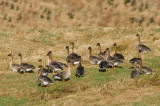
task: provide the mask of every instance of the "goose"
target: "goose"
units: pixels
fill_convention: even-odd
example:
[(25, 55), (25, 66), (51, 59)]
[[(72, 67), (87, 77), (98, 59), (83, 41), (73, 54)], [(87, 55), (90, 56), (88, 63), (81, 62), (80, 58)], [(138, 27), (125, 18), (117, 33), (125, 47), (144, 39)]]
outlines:
[(154, 71), (148, 67), (146, 66), (142, 66), (142, 57), (140, 60), (139, 71), (146, 74), (150, 74), (154, 73)]
[(151, 51), (151, 49), (145, 45), (140, 43), (140, 35), (139, 34), (135, 35), (138, 37), (138, 43), (137, 48), (138, 52), (143, 53), (148, 52), (146, 51)]
[(72, 66), (79, 64), (79, 57), (77, 58), (71, 54), (69, 52), (69, 46), (66, 46), (67, 54), (66, 61), (70, 63), (72, 64), (70, 65), (74, 65)]
[(62, 80), (62, 82), (66, 82), (66, 80), (68, 80), (71, 76), (70, 64), (67, 60), (67, 66), (68, 66), (67, 70), (65, 70), (59, 73), (54, 76), (55, 79)]
[(79, 65), (76, 69), (76, 77), (79, 77), (77, 78), (82, 77), (84, 76), (85, 70), (81, 63), (81, 56), (79, 56)]
[(39, 66), (40, 70), (39, 68), (40, 72), (39, 73), (38, 81), (41, 85), (41, 87), (46, 86), (46, 88), (48, 84), (54, 84), (50, 78), (48, 76), (43, 74), (43, 69), (42, 65)]
[(74, 52), (74, 42), (71, 42), (70, 45), (72, 45), (72, 52), (73, 53), (69, 54), (76, 58), (79, 59), (79, 55)]
[(42, 71), (42, 75), (48, 75), (49, 73), (49, 71), (45, 68), (43, 68), (42, 61), (42, 59), (39, 59), (40, 66), (39, 64), (39, 66), (40, 70), (39, 68), (38, 73), (39, 75), (40, 71)]
[(132, 64), (136, 63), (134, 64), (138, 65), (140, 64), (140, 58), (141, 60), (140, 55), (140, 53), (138, 51), (138, 57), (136, 58), (132, 58), (129, 62)]
[(108, 62), (111, 67), (112, 65), (112, 68), (116, 68), (114, 67), (117, 66), (119, 64), (123, 64), (124, 62), (116, 58), (114, 58), (111, 56), (110, 55), (110, 51), (108, 47), (106, 50), (107, 54), (108, 53), (107, 57), (108, 55), (107, 59), (107, 63)]
[(48, 66), (50, 61), (51, 62), (52, 61), (58, 64), (62, 67), (66, 67), (68, 66), (64, 63), (56, 61), (53, 61), (52, 54), (52, 51), (50, 51), (47, 53), (47, 57), (48, 55), (50, 59), (48, 59), (48, 64), (47, 62)]
[(105, 72), (108, 72), (107, 68), (109, 67), (109, 64), (106, 59), (107, 55), (106, 51), (105, 53), (104, 60), (100, 62), (99, 67), (100, 68), (99, 71), (101, 71), (101, 72), (105, 70)]
[(18, 56), (20, 57), (20, 62), (19, 66), (20, 64), (20, 68), (25, 74), (25, 72), (29, 72), (33, 70), (34, 68), (35, 70), (35, 66), (27, 63), (23, 63), (22, 60), (22, 54), (20, 52)]
[(89, 52), (89, 62), (92, 64), (100, 64), (100, 62), (104, 60), (102, 57), (100, 57), (92, 56), (92, 51), (91, 47), (88, 48)]
[(20, 72), (20, 65), (19, 64), (15, 64), (13, 60), (13, 55), (11, 53), (7, 55), (11, 58), (10, 67), (11, 68), (13, 72)]
[(139, 74), (139, 70), (136, 69), (136, 63), (134, 61), (134, 69), (135, 70), (131, 71), (130, 78), (135, 79), (133, 78), (138, 78)]
[(50, 51), (47, 53), (48, 59), (48, 64), (49, 70), (50, 68), (53, 72), (62, 71), (64, 69), (55, 61), (53, 61), (52, 55), (52, 51)]
[(114, 53), (113, 58), (116, 58), (122, 61), (125, 60), (124, 56), (122, 54), (118, 53), (117, 52), (117, 44), (115, 42), (113, 46), (115, 47), (115, 55)]
[(102, 52), (100, 43), (97, 43), (97, 45), (99, 48), (98, 58), (99, 57), (104, 57), (105, 56), (105, 52), (106, 51)]

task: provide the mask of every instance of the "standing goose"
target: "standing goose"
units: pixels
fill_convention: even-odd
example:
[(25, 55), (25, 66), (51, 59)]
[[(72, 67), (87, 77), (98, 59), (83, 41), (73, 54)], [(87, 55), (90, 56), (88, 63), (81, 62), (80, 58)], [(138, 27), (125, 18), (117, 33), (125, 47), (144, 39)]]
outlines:
[(106, 50), (107, 54), (108, 53), (107, 57), (108, 55), (107, 59), (107, 63), (108, 62), (111, 67), (112, 65), (112, 68), (116, 68), (114, 67), (117, 66), (119, 64), (123, 64), (124, 62), (116, 58), (114, 58), (111, 56), (110, 55), (110, 51), (108, 47)]
[(140, 60), (139, 71), (146, 74), (152, 74), (154, 71), (148, 67), (146, 66), (142, 66), (142, 57)]
[(71, 42), (70, 45), (72, 45), (72, 52), (73, 53), (69, 54), (76, 58), (79, 59), (79, 55), (74, 52), (74, 42)]
[(52, 51), (50, 51), (47, 53), (48, 59), (48, 64), (49, 70), (50, 68), (53, 72), (58, 71), (62, 71), (64, 69), (55, 61), (53, 61), (52, 55)]
[(135, 70), (131, 71), (130, 78), (135, 79), (133, 78), (138, 78), (139, 74), (139, 70), (136, 70), (136, 63), (134, 61), (134, 69)]
[(33, 70), (34, 68), (35, 70), (35, 66), (32, 65), (27, 63), (23, 63), (22, 60), (22, 54), (20, 52), (18, 56), (20, 57), (20, 69), (23, 70), (24, 74), (25, 72), (29, 72)]
[(100, 64), (100, 62), (104, 60), (102, 57), (100, 57), (92, 56), (92, 51), (91, 47), (88, 48), (89, 52), (89, 62), (92, 64)]
[(85, 72), (85, 70), (81, 63), (81, 56), (79, 56), (79, 65), (76, 69), (76, 77), (83, 77)]
[(54, 78), (59, 80), (59, 79), (63, 81), (61, 82), (66, 82), (66, 80), (68, 80), (71, 76), (70, 63), (68, 62), (67, 61), (68, 69), (61, 72), (55, 75)]
[(105, 56), (105, 52), (106, 51), (102, 52), (100, 43), (97, 43), (97, 45), (99, 48), (98, 58), (99, 57), (104, 57)]
[(100, 61), (99, 67), (100, 69), (98, 70), (102, 72), (103, 71), (108, 72), (107, 68), (109, 67), (109, 64), (106, 60), (106, 58), (108, 54), (105, 52), (104, 60), (101, 62)]
[(13, 60), (13, 55), (11, 53), (7, 55), (11, 58), (10, 67), (11, 68), (13, 72), (20, 72), (20, 65), (19, 64), (15, 64)]
[(43, 72), (43, 68), (41, 64), (39, 67), (40, 69), (38, 70), (40, 70), (39, 74), (38, 81), (41, 85), (41, 87), (46, 86), (49, 84), (53, 84), (52, 80), (47, 76), (48, 75), (43, 74), (42, 70)]
[(38, 75), (42, 70), (42, 75), (48, 75), (49, 73), (49, 71), (45, 68), (43, 68), (42, 61), (42, 59), (39, 59), (39, 63), (40, 63), (39, 67), (40, 69), (38, 71)]
[(117, 44), (115, 42), (113, 46), (115, 47), (115, 55), (114, 53), (113, 58), (116, 58), (122, 61), (125, 60), (124, 56), (122, 54), (118, 53), (117, 52)]
[(140, 39), (140, 35), (139, 34), (135, 35), (138, 37), (138, 42), (137, 49), (139, 53), (143, 53), (149, 51), (151, 51), (151, 49), (145, 45), (143, 44), (141, 44)]
[(72, 64), (70, 65), (74, 65), (73, 66), (77, 64), (79, 64), (79, 57), (77, 58), (71, 54), (69, 52), (69, 46), (66, 46), (67, 54), (66, 61), (70, 63)]

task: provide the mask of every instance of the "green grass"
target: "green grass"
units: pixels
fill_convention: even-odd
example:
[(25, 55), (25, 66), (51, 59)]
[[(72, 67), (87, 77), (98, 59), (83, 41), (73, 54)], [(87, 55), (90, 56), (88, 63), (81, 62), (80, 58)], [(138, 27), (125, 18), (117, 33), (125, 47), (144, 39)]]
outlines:
[[(157, 39), (159, 34), (159, 29), (147, 28), (149, 29), (139, 28), (135, 29), (131, 28), (94, 28), (86, 27), (88, 28), (79, 27), (81, 28), (75, 27), (77, 28), (47, 29), (39, 28), (13, 29), (15, 28), (5, 29), (1, 30), (2, 34), (0, 37), (1, 46), (0, 49), (4, 52), (0, 52), (0, 63), (1, 61), (0, 68), (0, 105), (12, 106), (23, 105), (28, 105), (26, 106), (35, 105), (60, 105), (58, 106), (67, 105), (102, 105), (102, 106), (107, 104), (112, 106), (131, 105), (136, 106), (140, 105), (144, 106), (149, 105), (159, 105), (160, 83), (160, 75), (159, 71), (160, 60), (158, 42), (153, 42), (153, 39), (156, 35)], [(54, 80), (53, 75), (48, 76), (54, 81), (54, 85), (50, 85), (46, 88), (42, 88), (38, 86), (37, 77), (38, 79), (37, 70), (39, 69), (34, 70), (35, 73), (29, 74), (23, 74), (13, 73), (9, 67), (10, 60), (7, 56), (10, 52), (10, 48), (12, 50), (16, 64), (19, 62), (18, 54), (20, 51), (23, 55), (24, 62), (27, 62), (33, 64), (37, 67), (38, 65), (38, 59), (42, 58), (44, 66), (46, 64), (47, 56), (46, 55), (49, 50), (53, 51), (53, 58), (57, 61), (65, 62), (65, 58), (66, 54), (65, 46), (70, 44), (68, 43), (72, 40), (75, 44), (75, 52), (81, 55), (86, 72), (84, 77), (78, 78), (75, 77), (75, 68), (72, 68), (72, 75), (70, 80), (66, 83)], [(102, 50), (108, 47), (111, 48), (111, 54), (113, 55), (115, 49), (111, 46), (116, 42), (118, 46), (118, 51), (124, 55), (126, 59), (124, 64), (120, 66), (123, 68), (109, 69), (108, 68), (108, 72), (99, 72), (98, 66), (92, 65), (88, 62), (88, 51), (87, 49), (90, 45), (93, 49), (93, 55), (97, 55), (98, 49), (96, 45), (99, 41), (102, 45)], [(131, 65), (127, 62), (133, 57), (137, 56), (136, 49), (137, 39), (134, 35), (138, 33), (142, 33), (142, 37), (145, 42), (151, 47), (152, 51), (145, 54), (143, 54), (143, 64), (151, 68), (157, 72), (153, 75), (142, 75), (137, 79), (134, 80), (130, 79), (130, 72), (134, 69), (130, 69)], [(154, 31), (155, 36), (149, 36), (149, 32)]]

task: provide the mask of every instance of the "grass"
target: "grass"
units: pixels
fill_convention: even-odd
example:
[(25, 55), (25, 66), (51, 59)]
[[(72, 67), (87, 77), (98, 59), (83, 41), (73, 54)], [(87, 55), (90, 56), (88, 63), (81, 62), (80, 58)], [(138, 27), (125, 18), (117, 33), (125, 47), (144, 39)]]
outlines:
[[(159, 28), (155, 27), (141, 28), (110, 28), (106, 27), (94, 28), (90, 27), (60, 28), (53, 28), (49, 29), (41, 28), (29, 28), (31, 27), (23, 28), (11, 28), (1, 27), (0, 30), (0, 38), (1, 45), (0, 50), (4, 52), (0, 52), (0, 80), (1, 78), (0, 87), (0, 105), (6, 106), (29, 105), (61, 105), (66, 105), (64, 106), (73, 105), (106, 105), (118, 106), (125, 105), (129, 106), (150, 105), (160, 105), (160, 80), (159, 65), (160, 59), (159, 50), (159, 41), (160, 37), (158, 36), (160, 33)], [(50, 85), (46, 88), (42, 88), (38, 86), (37, 77), (38, 77), (37, 72), (38, 68), (31, 74), (22, 74), (14, 73), (10, 70), (9, 65), (10, 60), (7, 56), (10, 52), (12, 48), (15, 62), (18, 63), (19, 61), (18, 56), (17, 56), (20, 51), (23, 55), (23, 61), (33, 64), (37, 67), (38, 65), (38, 59), (42, 59), (45, 66), (47, 58), (46, 54), (49, 50), (53, 51), (53, 59), (63, 62), (65, 62), (65, 58), (66, 54), (65, 46), (68, 45), (71, 41), (75, 42), (75, 52), (81, 55), (86, 72), (84, 77), (80, 78), (75, 78), (75, 71), (76, 67), (72, 69), (72, 74), (71, 78), (67, 83), (63, 83), (58, 81), (54, 81), (53, 75), (48, 75), (54, 82), (54, 85)], [(110, 69), (108, 68), (109, 72), (98, 72), (98, 66), (92, 65), (88, 62), (88, 51), (87, 49), (90, 45), (93, 49), (93, 54), (97, 56), (98, 49), (96, 45), (100, 41), (103, 50), (110, 46), (112, 55), (114, 52), (114, 48), (112, 47), (115, 42), (118, 44), (118, 51), (126, 57), (125, 64), (121, 65), (122, 68)], [(134, 80), (130, 79), (131, 66), (128, 62), (131, 58), (137, 56), (136, 50), (137, 38), (134, 36), (138, 33), (140, 33), (142, 37), (142, 42), (147, 45), (152, 49), (152, 52), (147, 53), (142, 56), (144, 60), (144, 65), (148, 66), (157, 72), (153, 75), (143, 75), (139, 78)], [(158, 40), (153, 40), (156, 36)], [(151, 37), (150, 33), (154, 33)]]

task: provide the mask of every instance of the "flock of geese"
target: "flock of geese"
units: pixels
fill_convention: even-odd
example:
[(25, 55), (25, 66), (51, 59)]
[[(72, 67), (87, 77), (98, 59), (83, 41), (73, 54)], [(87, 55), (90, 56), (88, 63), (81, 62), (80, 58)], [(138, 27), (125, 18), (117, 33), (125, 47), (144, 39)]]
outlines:
[[(49, 84), (53, 84), (52, 80), (48, 77), (48, 74), (51, 73), (57, 73), (53, 76), (56, 80), (60, 80), (64, 82), (68, 81), (69, 78), (70, 80), (71, 74), (71, 67), (76, 65), (79, 64), (76, 69), (76, 73), (75, 76), (79, 78), (79, 77), (83, 77), (85, 73), (85, 69), (82, 65), (81, 60), (81, 56), (74, 52), (74, 43), (72, 42), (69, 44), (72, 46), (72, 50), (70, 54), (69, 47), (70, 46), (66, 46), (67, 56), (66, 58), (67, 64), (53, 60), (52, 51), (49, 51), (47, 54), (48, 58), (47, 62), (47, 66), (44, 67), (42, 63), (42, 59), (40, 59), (38, 60), (39, 64), (38, 69), (39, 67), (38, 74), (38, 80), (41, 87), (47, 86)], [(107, 68), (114, 68), (118, 66), (119, 64), (123, 64), (125, 59), (123, 55), (117, 52), (117, 45), (118, 44), (114, 43), (115, 52), (113, 56), (110, 55), (110, 49), (108, 48), (107, 47), (105, 51), (102, 51), (100, 43), (97, 43), (98, 49), (99, 47), (99, 52), (97, 56), (93, 56), (92, 53), (92, 48), (90, 47), (88, 47), (89, 55), (88, 61), (92, 64), (97, 65), (99, 65), (99, 71), (104, 72), (108, 72)], [(135, 35), (138, 37), (138, 43), (137, 47), (138, 57), (134, 58), (132, 58), (129, 62), (134, 65), (134, 69), (135, 70), (131, 71), (130, 77), (133, 78), (138, 78), (139, 75), (144, 74), (152, 74), (154, 71), (148, 67), (147, 66), (143, 66), (142, 62), (142, 58), (139, 55), (145, 52), (150, 51), (152, 50), (145, 45), (140, 42), (140, 36), (139, 34)], [(24, 63), (22, 59), (22, 55), (23, 54), (19, 53), (20, 62), (19, 64), (15, 64), (13, 60), (13, 56), (11, 52), (8, 56), (11, 58), (10, 67), (11, 68), (13, 72), (25, 73), (34, 72), (31, 70), (35, 69), (35, 66), (27, 63)], [(66, 70), (63, 69), (65, 68)]]

